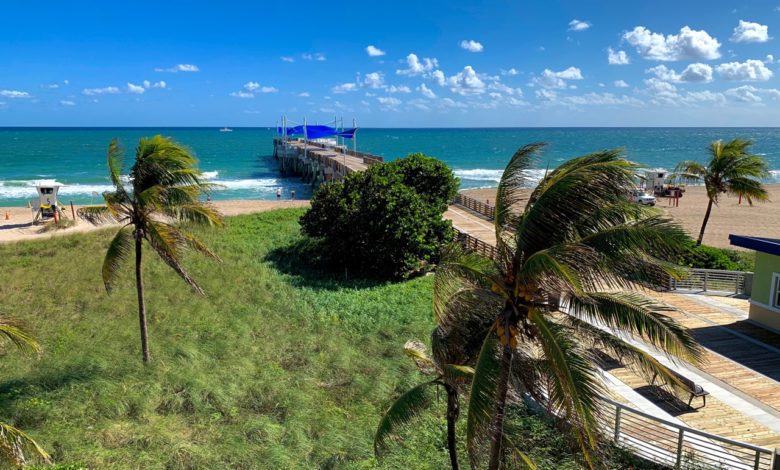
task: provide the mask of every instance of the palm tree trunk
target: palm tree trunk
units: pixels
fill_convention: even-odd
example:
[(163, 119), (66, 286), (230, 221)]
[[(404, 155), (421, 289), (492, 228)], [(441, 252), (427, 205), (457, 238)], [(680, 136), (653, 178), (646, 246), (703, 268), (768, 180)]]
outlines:
[(513, 354), (512, 348), (508, 346), (504, 346), (501, 361), (501, 367), (497, 384), (496, 407), (496, 413), (492, 424), (493, 438), (490, 458), (488, 470), (498, 470), (502, 461), (503, 425), (509, 382), (509, 376)]
[(700, 246), (702, 243), (707, 223), (710, 216), (713, 203), (712, 199), (709, 200), (707, 208), (701, 228), (699, 236), (697, 241), (696, 246)]
[(144, 287), (142, 273), (142, 237), (136, 236), (135, 250), (136, 258), (136, 283), (138, 302), (140, 330), (141, 336), (141, 342), (143, 361), (147, 365), (150, 361), (150, 353), (148, 343), (148, 334), (144, 295)]
[(459, 470), (459, 465), (457, 451), (456, 431), (455, 427), (459, 416), (459, 402), (457, 390), (451, 385), (445, 384), (445, 388), (447, 392), (447, 441), (452, 470)]

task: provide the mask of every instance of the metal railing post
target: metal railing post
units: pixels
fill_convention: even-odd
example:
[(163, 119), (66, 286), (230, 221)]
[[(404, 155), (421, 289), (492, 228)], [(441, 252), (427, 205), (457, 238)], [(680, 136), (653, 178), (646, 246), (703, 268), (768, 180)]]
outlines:
[(760, 451), (756, 451), (756, 455), (755, 457), (753, 470), (759, 470), (760, 468), (760, 463), (761, 453)]
[(619, 441), (620, 427), (620, 420), (622, 412), (622, 408), (617, 406), (616, 405), (615, 423), (613, 440), (616, 445)]
[(706, 271), (704, 272), (703, 285), (703, 291), (706, 292), (707, 290), (708, 276), (708, 272)]
[(780, 470), (780, 448), (776, 448), (775, 447), (774, 452), (772, 455), (772, 459), (771, 470)]
[(684, 440), (684, 434), (685, 430), (680, 427), (678, 438), (676, 454), (676, 462), (674, 468), (679, 469), (682, 461), (682, 452)]

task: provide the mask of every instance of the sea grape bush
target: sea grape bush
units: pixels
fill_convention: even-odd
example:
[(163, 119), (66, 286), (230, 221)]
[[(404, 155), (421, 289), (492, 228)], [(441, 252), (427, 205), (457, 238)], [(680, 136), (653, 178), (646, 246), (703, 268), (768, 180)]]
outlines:
[(319, 254), (329, 267), (378, 279), (401, 279), (422, 271), (437, 262), (441, 245), (451, 240), (453, 236), (451, 223), (441, 217), (458, 188), (458, 180), (444, 163), (434, 158), (417, 153), (395, 161), (373, 165), (363, 172), (351, 173), (341, 181), (325, 183), (314, 194), (311, 207), (300, 220), (303, 233), (317, 241)]

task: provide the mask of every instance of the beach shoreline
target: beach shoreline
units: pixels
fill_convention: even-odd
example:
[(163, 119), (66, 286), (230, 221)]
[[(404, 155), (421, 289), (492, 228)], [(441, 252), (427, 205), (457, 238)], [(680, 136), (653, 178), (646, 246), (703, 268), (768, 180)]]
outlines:
[[(774, 238), (780, 237), (780, 184), (768, 184), (766, 186), (771, 201), (749, 205), (745, 201), (740, 205), (737, 198), (725, 196), (721, 200), (719, 206), (713, 206), (712, 214), (705, 233), (704, 244), (722, 248), (739, 248), (731, 246), (728, 239), (728, 234), (734, 234)], [(100, 229), (107, 226), (94, 226), (78, 219), (74, 227), (40, 233), (41, 225), (32, 226), (32, 211), (26, 207), (0, 207), (0, 243), (5, 243), (87, 232)], [(705, 189), (700, 186), (689, 186), (677, 207), (670, 206), (668, 198), (658, 198), (657, 206), (682, 225), (692, 238), (697, 238), (707, 203)], [(226, 216), (232, 216), (293, 207), (308, 207), (310, 200), (281, 200), (235, 199), (233, 200), (219, 200), (211, 202)], [(492, 205), (495, 201), (496, 188), (480, 188), (478, 189), (462, 189), (461, 193), (478, 200)], [(66, 217), (71, 218), (71, 207), (65, 206)], [(6, 212), (11, 219), (5, 220)]]
[[(50, 237), (89, 232), (96, 230), (111, 228), (117, 224), (110, 224), (99, 226), (95, 226), (77, 218), (74, 226), (62, 229), (41, 232), (42, 225), (32, 225), (33, 214), (32, 210), (26, 207), (0, 207), (0, 243), (10, 243), (27, 240), (46, 239)], [(254, 213), (286, 208), (309, 207), (309, 200), (267, 200), (247, 199), (245, 200), (227, 200), (213, 201), (212, 204), (225, 216), (231, 216)], [(67, 218), (72, 218), (71, 206), (70, 205), (63, 207)], [(74, 205), (75, 211), (84, 206)]]
[[(769, 193), (769, 202), (755, 202), (751, 207), (744, 199), (741, 205), (736, 197), (722, 196), (718, 206), (713, 206), (712, 213), (705, 231), (704, 244), (721, 248), (742, 249), (730, 245), (728, 235), (733, 234), (773, 238), (780, 238), (780, 184), (766, 184), (766, 188)], [(658, 198), (656, 207), (661, 209), (683, 226), (687, 233), (695, 240), (698, 236), (708, 202), (704, 186), (688, 186), (677, 207), (670, 206), (669, 198), (664, 197)], [(482, 202), (487, 202), (492, 205), (495, 201), (496, 188), (484, 188), (480, 189), (468, 189), (460, 192)]]

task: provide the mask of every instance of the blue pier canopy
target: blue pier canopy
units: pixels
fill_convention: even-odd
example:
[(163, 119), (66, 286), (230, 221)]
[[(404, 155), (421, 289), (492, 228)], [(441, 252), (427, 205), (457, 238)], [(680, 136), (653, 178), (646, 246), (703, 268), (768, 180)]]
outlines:
[[(328, 126), (320, 125), (298, 125), (300, 126), (291, 127), (286, 129), (286, 135), (290, 136), (295, 135), (304, 135), (309, 139), (317, 139), (326, 137), (337, 136), (349, 139), (353, 139), (357, 128), (346, 129), (342, 130)], [(284, 129), (278, 126), (277, 131), (278, 134), (285, 134)]]

